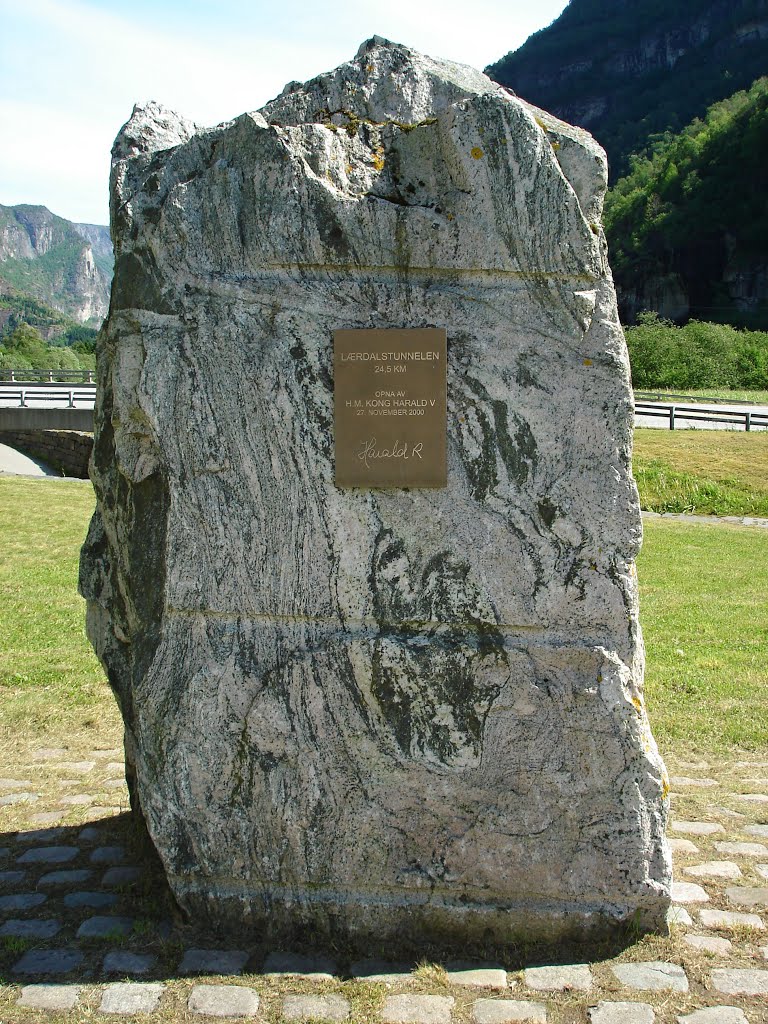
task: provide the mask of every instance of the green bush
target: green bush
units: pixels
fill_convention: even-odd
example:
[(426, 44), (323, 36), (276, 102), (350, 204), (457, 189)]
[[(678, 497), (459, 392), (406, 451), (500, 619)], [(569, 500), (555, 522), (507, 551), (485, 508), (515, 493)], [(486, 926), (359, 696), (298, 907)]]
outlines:
[(673, 389), (719, 388), (731, 389), (768, 389), (768, 332), (738, 330), (728, 325), (691, 321), (682, 328), (652, 312), (639, 314), (637, 326), (625, 329), (631, 365), (633, 387), (640, 389), (658, 388)]

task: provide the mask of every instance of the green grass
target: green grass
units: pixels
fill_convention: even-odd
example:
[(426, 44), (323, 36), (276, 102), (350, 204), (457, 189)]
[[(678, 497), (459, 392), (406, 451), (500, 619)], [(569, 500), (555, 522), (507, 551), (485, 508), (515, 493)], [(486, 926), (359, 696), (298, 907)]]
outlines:
[(666, 431), (639, 427), (635, 431), (633, 469), (640, 493), (642, 509), (655, 512), (768, 517), (768, 432), (700, 431)]
[[(716, 752), (735, 744), (745, 749), (768, 747), (768, 706), (765, 667), (768, 663), (768, 618), (764, 612), (768, 583), (768, 530), (666, 521), (648, 521), (638, 568), (641, 591), (641, 614), (647, 649), (647, 695), (652, 724), (663, 746), (692, 746)], [(114, 700), (84, 633), (84, 603), (77, 593), (77, 562), (95, 499), (89, 482), (0, 478), (0, 520), (5, 552), (0, 571), (0, 738), (9, 740), (17, 734), (75, 738), (97, 729), (101, 739), (107, 732), (119, 736), (119, 718)]]
[(686, 748), (723, 755), (735, 746), (747, 750), (768, 750), (768, 618), (765, 599), (768, 592), (768, 531), (758, 528), (652, 521), (645, 523), (645, 538), (638, 565), (641, 599), (641, 616), (647, 652), (646, 693), (651, 725), (663, 751)]
[(714, 388), (685, 389), (654, 388), (648, 389), (638, 388), (636, 393), (660, 395), (664, 397), (673, 395), (702, 400), (721, 399), (734, 402), (748, 402), (757, 405), (768, 405), (768, 390), (753, 390)]
[(91, 482), (40, 480), (8, 477), (0, 479), (0, 524), (4, 553), (0, 568), (0, 699), (2, 703), (0, 735), (13, 736), (16, 730), (37, 733), (90, 728), (106, 713), (114, 719), (116, 712), (103, 672), (84, 634), (85, 603), (77, 592), (78, 557), (95, 501)]

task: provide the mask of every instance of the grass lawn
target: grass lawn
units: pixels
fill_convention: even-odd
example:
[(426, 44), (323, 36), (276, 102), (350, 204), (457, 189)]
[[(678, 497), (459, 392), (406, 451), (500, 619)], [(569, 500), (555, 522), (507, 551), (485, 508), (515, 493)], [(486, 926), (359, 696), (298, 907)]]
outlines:
[(634, 433), (634, 473), (639, 487), (642, 507), (648, 511), (768, 517), (768, 431), (756, 432), (679, 430), (672, 431), (649, 428), (637, 428)]
[(118, 730), (119, 716), (102, 670), (84, 634), (85, 603), (77, 594), (78, 556), (96, 500), (89, 481), (1, 477), (0, 482), (0, 532), (5, 552), (0, 565), (0, 746), (10, 751), (22, 731), (27, 737), (68, 736), (75, 744), (80, 733), (103, 736), (105, 730)]
[[(638, 564), (641, 593), (641, 614), (647, 650), (647, 696), (652, 725), (664, 751), (680, 746), (723, 754), (735, 745), (749, 751), (768, 746), (768, 705), (766, 685), (768, 658), (768, 531), (755, 528), (661, 521), (646, 522), (645, 542)], [(0, 742), (9, 750), (24, 737), (40, 742), (65, 735), (75, 745), (109, 737), (119, 744), (120, 718), (101, 669), (84, 635), (84, 601), (76, 594), (78, 554), (95, 501), (90, 482), (45, 480), (0, 477), (0, 524), (6, 552), (0, 568)], [(726, 435), (738, 442), (746, 435)], [(756, 479), (766, 470), (755, 468)]]
[(768, 531), (762, 528), (652, 521), (645, 522), (645, 540), (637, 566), (641, 592), (641, 618), (646, 646), (646, 699), (652, 727), (663, 753), (683, 754), (687, 751), (728, 756), (734, 747), (752, 751), (768, 748)]
[(652, 394), (664, 397), (673, 395), (705, 401), (709, 399), (720, 399), (735, 402), (747, 402), (757, 405), (763, 405), (768, 404), (768, 390), (748, 390), (710, 389), (697, 389), (693, 390), (681, 389), (665, 389), (637, 389), (637, 394)]

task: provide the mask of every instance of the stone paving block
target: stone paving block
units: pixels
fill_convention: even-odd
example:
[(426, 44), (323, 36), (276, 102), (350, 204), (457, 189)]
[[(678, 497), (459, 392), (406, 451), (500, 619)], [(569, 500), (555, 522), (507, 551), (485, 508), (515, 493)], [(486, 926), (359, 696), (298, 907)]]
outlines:
[(63, 901), (66, 907), (72, 909), (90, 908), (97, 909), (105, 909), (114, 905), (117, 901), (118, 897), (111, 893), (106, 893), (98, 891), (77, 891), (66, 894)]
[(33, 752), (32, 758), (37, 761), (44, 760), (49, 760), (58, 758), (66, 754), (66, 750), (63, 748), (41, 748)]
[(750, 824), (752, 825), (743, 826), (742, 830), (744, 833), (762, 838), (768, 839), (768, 824)]
[(105, 873), (101, 882), (102, 886), (109, 888), (123, 886), (131, 884), (138, 880), (143, 874), (143, 869), (133, 866), (110, 867)]
[(479, 999), (474, 1002), (472, 1009), (472, 1019), (475, 1024), (517, 1024), (517, 1022), (535, 1022), (535, 1024), (546, 1024), (547, 1018), (547, 1010), (545, 1004), (518, 1000), (496, 999)]
[(122, 865), (126, 858), (126, 852), (124, 846), (104, 846), (98, 847), (91, 852), (89, 861), (95, 865)]
[(704, 836), (721, 833), (725, 833), (725, 829), (722, 824), (709, 822), (691, 821), (673, 821), (670, 827), (674, 831), (682, 832), (688, 834)]
[(768, 970), (750, 969), (724, 969), (712, 970), (712, 984), (717, 991), (730, 995), (761, 996), (768, 995)]
[(10, 856), (11, 852), (10, 847), (0, 847), (0, 860), (5, 860)]
[(208, 974), (239, 975), (249, 958), (249, 953), (241, 950), (225, 950), (189, 949), (185, 953), (178, 969), (181, 974), (203, 973)]
[(715, 847), (718, 851), (732, 856), (753, 857), (768, 857), (768, 847), (761, 843), (755, 842), (716, 842)]
[(103, 836), (103, 831), (97, 827), (91, 826), (85, 826), (78, 834), (78, 842), (83, 843), (95, 843), (100, 842)]
[(188, 1001), (188, 1009), (194, 1013), (218, 1017), (243, 1017), (256, 1015), (259, 1005), (259, 997), (254, 989), (230, 985), (197, 985), (192, 988)]
[(696, 934), (686, 934), (683, 938), (688, 945), (694, 948), (706, 951), (719, 956), (729, 955), (732, 949), (732, 944), (730, 940), (721, 937), (700, 935)]
[(694, 923), (689, 913), (684, 907), (677, 905), (672, 905), (667, 909), (666, 920), (668, 925), (686, 926), (690, 926)]
[(39, 799), (38, 794), (31, 792), (14, 792), (0, 797), (0, 806), (8, 806), (25, 803), (36, 803)]
[(768, 960), (768, 946), (764, 946), (766, 947), (760, 947), (760, 952), (763, 958), (767, 960)]
[(124, 761), (111, 761), (106, 764), (105, 769), (106, 771), (111, 772), (119, 771), (124, 772), (125, 770), (125, 765)]
[(23, 987), (16, 1005), (28, 1008), (43, 1010), (72, 1010), (76, 1005), (79, 997), (80, 987), (75, 985), (39, 984), (31, 984)]
[(16, 790), (32, 789), (34, 787), (34, 783), (30, 780), (18, 780), (10, 778), (0, 778), (0, 792), (4, 792)]
[(752, 908), (750, 907), (768, 908), (768, 887), (754, 887), (738, 886), (726, 889), (726, 897), (729, 902), (737, 906)]
[(325, 995), (310, 995), (290, 994), (283, 997), (282, 1008), (282, 1016), (287, 1020), (308, 1020), (341, 1021), (347, 1020), (350, 1014), (350, 1003), (340, 995), (333, 994)]
[(671, 886), (671, 897), (677, 903), (696, 903), (709, 902), (709, 897), (706, 891), (698, 884), (686, 882), (673, 882)]
[(763, 878), (768, 879), (768, 864), (754, 864), (755, 871)]
[(262, 967), (262, 974), (290, 974), (317, 980), (331, 980), (338, 970), (335, 962), (323, 956), (309, 957), (287, 952), (278, 951), (268, 955)]
[(611, 965), (611, 970), (620, 982), (630, 988), (647, 991), (662, 991), (669, 990), (681, 992), (688, 992), (688, 980), (682, 968), (677, 965), (661, 961), (615, 964)]
[(45, 874), (38, 881), (37, 888), (51, 888), (62, 886), (80, 885), (91, 877), (92, 873), (89, 869), (72, 869), (50, 872)]
[(768, 803), (768, 795), (764, 794), (734, 794), (737, 798), (747, 802), (758, 803)]
[(452, 997), (428, 995), (398, 995), (386, 997), (380, 1018), (386, 1024), (450, 1024), (454, 1001)]
[(592, 988), (593, 980), (589, 966), (585, 964), (563, 965), (533, 967), (524, 970), (524, 979), (527, 986), (536, 991), (587, 991)]
[(40, 893), (15, 893), (4, 896), (0, 896), (0, 912), (19, 911), (28, 910), (40, 905), (47, 900), (47, 895)]
[(390, 985), (413, 980), (412, 966), (405, 963), (388, 962), (377, 959), (367, 959), (353, 963), (350, 968), (350, 974), (354, 978), (374, 983), (382, 983), (386, 985)]
[(35, 845), (53, 842), (64, 837), (71, 831), (64, 826), (54, 826), (40, 829), (34, 829), (17, 833), (16, 838), (17, 843), (25, 845)]
[(50, 811), (48, 812), (43, 812), (30, 815), (30, 820), (36, 823), (52, 825), (60, 821), (64, 815), (64, 811)]
[(112, 983), (105, 988), (99, 1009), (103, 1013), (130, 1015), (138, 1013), (151, 1013), (157, 1008), (165, 986), (159, 983), (133, 982), (126, 983)]
[(710, 813), (719, 817), (723, 817), (734, 820), (746, 820), (746, 815), (730, 808), (718, 805), (708, 805), (707, 810)]
[(699, 853), (699, 847), (689, 840), (673, 837), (669, 837), (668, 842), (669, 846), (673, 853), (681, 854), (688, 853), (694, 854)]
[(48, 950), (33, 949), (26, 952), (14, 966), (12, 969), (15, 974), (40, 975), (61, 975), (66, 974), (80, 967), (85, 957), (80, 951), (70, 949)]
[(22, 870), (9, 870), (0, 872), (0, 885), (15, 885), (23, 881), (26, 876), (26, 872)]
[(595, 1006), (588, 1009), (590, 1024), (655, 1024), (655, 1013), (652, 1007), (646, 1003), (601, 1001)]
[(693, 877), (710, 878), (738, 879), (742, 877), (742, 873), (739, 867), (735, 862), (729, 861), (710, 861), (684, 868), (684, 873)]
[(157, 964), (157, 956), (150, 954), (138, 954), (122, 950), (108, 952), (104, 958), (103, 965), (104, 974), (120, 974), (127, 975), (148, 973)]
[(127, 785), (124, 779), (110, 779), (101, 783), (101, 789), (120, 789), (127, 788)]
[(133, 930), (134, 918), (122, 916), (107, 916), (97, 915), (87, 919), (81, 924), (76, 933), (76, 938), (107, 938), (113, 936), (126, 936)]
[(74, 859), (80, 852), (79, 848), (74, 846), (49, 846), (30, 849), (17, 858), (16, 864), (59, 864), (66, 863)]
[(676, 1017), (678, 1024), (749, 1024), (748, 1018), (744, 1014), (743, 1010), (737, 1007), (717, 1006), (697, 1010), (690, 1014)]
[(684, 776), (672, 776), (670, 781), (673, 788), (710, 788), (719, 786), (719, 781), (709, 778), (699, 778)]
[(61, 931), (62, 923), (55, 919), (47, 919), (43, 920), (37, 919), (28, 920), (16, 919), (9, 919), (0, 928), (0, 937), (11, 937), (35, 939), (50, 939)]
[(87, 806), (91, 804), (95, 801), (96, 797), (91, 794), (78, 794), (70, 796), (64, 797), (58, 800), (58, 805), (71, 806)]
[(754, 928), (763, 931), (765, 927), (761, 918), (755, 914), (703, 909), (699, 911), (699, 920), (704, 927), (728, 930), (745, 926)]
[(70, 771), (82, 774), (86, 774), (93, 770), (95, 766), (95, 761), (77, 761), (73, 762), (69, 761), (63, 761), (65, 762), (60, 762), (52, 767), (65, 771)]
[(504, 989), (508, 988), (506, 971), (501, 965), (494, 963), (476, 963), (460, 961), (451, 961), (445, 964), (445, 970), (449, 983), (461, 986), (476, 988), (491, 988)]

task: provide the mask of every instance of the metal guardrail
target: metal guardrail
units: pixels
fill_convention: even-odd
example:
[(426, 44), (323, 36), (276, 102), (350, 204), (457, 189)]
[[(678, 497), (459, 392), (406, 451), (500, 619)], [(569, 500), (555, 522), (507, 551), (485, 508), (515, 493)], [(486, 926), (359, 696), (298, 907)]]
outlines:
[(50, 386), (38, 384), (20, 385), (16, 386), (0, 383), (0, 405), (9, 408), (25, 408), (40, 407), (38, 405), (60, 407), (64, 401), (68, 408), (78, 408), (78, 403), (92, 406), (95, 401), (96, 393), (96, 385), (83, 385), (79, 387), (72, 387), (66, 384), (54, 384)]
[(743, 411), (731, 409), (720, 410), (699, 405), (688, 405), (653, 403), (635, 400), (635, 416), (659, 417), (668, 419), (670, 431), (675, 429), (677, 420), (698, 421), (742, 426), (744, 430), (749, 431), (753, 428), (768, 428), (768, 413), (756, 411), (750, 408)]
[(1, 368), (0, 373), (0, 382), (23, 383), (45, 382), (49, 383), (62, 382), (81, 382), (91, 384), (95, 383), (95, 371), (89, 370), (44, 369), (38, 370), (24, 369), (18, 370)]

